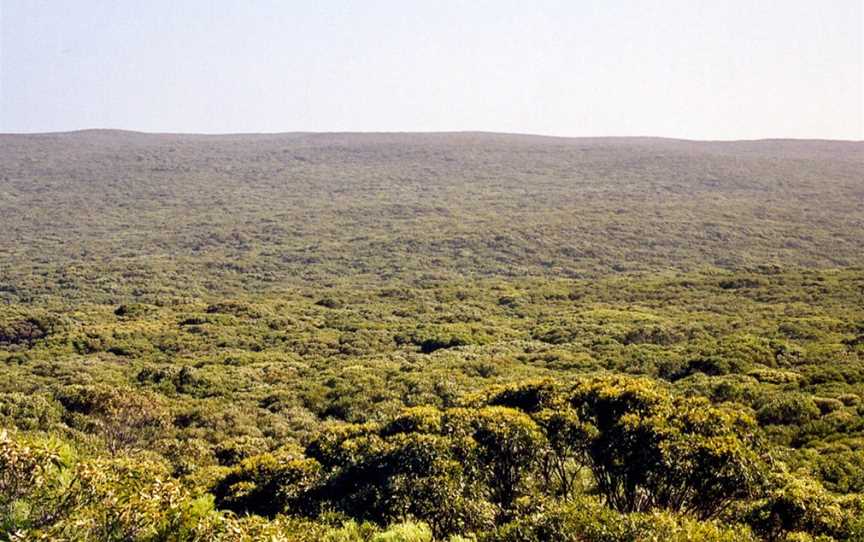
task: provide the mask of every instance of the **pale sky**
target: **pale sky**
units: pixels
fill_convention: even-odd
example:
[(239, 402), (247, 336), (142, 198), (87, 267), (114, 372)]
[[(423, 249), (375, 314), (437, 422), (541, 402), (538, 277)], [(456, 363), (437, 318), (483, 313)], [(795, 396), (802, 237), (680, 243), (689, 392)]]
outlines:
[(864, 139), (864, 0), (69, 0), (0, 0), (0, 132), (38, 132), (98, 128), (116, 128), (160, 132), (416, 131), (477, 130), (575, 136), (649, 135), (701, 139), (803, 138)]

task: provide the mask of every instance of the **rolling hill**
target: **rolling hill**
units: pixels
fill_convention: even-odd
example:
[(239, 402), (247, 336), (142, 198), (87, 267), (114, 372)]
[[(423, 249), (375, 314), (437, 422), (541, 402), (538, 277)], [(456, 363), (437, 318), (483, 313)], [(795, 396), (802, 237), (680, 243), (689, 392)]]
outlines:
[(587, 277), (666, 270), (736, 269), (766, 266), (839, 267), (864, 264), (864, 143), (823, 141), (698, 142), (647, 138), (574, 139), (478, 133), (390, 134), (161, 135), (97, 130), (58, 134), (0, 136), (0, 274), (6, 296), (143, 295), (169, 283), (191, 292), (247, 290), (345, 280), (365, 284), (475, 277)]

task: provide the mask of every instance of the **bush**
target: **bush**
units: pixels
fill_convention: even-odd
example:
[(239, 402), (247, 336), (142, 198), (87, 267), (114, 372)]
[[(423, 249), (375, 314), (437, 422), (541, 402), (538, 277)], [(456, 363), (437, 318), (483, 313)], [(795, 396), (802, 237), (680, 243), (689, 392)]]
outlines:
[(314, 513), (315, 508), (310, 495), (311, 491), (316, 488), (321, 474), (321, 465), (313, 459), (297, 459), (290, 457), (278, 457), (271, 454), (261, 454), (244, 460), (217, 484), (214, 490), (217, 506), (239, 513), (252, 513), (272, 517), (279, 513), (289, 513), (303, 515)]
[(685, 377), (698, 372), (710, 376), (717, 376), (726, 375), (732, 373), (742, 373), (747, 369), (747, 365), (739, 360), (713, 355), (715, 356), (704, 356), (690, 360), (684, 368), (679, 373), (672, 375), (671, 380)]
[(61, 327), (58, 319), (50, 316), (39, 315), (26, 317), (6, 322), (0, 321), (0, 345), (33, 347), (37, 341), (44, 339), (55, 332)]
[(864, 504), (857, 498), (838, 498), (827, 492), (817, 481), (799, 477), (784, 475), (774, 481), (774, 487), (750, 511), (748, 521), (753, 527), (755, 531), (769, 540), (776, 540), (791, 533), (801, 532), (815, 536), (828, 536), (841, 540), (848, 540), (854, 532), (854, 523), (864, 511)]
[(62, 420), (63, 406), (51, 397), (43, 395), (27, 395), (20, 393), (5, 393), (0, 395), (0, 424), (9, 427), (14, 426), (23, 430), (47, 430), (52, 429)]
[(67, 411), (66, 420), (73, 425), (77, 425), (86, 430), (99, 433), (104, 438), (110, 452), (114, 454), (124, 448), (133, 448), (156, 440), (165, 436), (165, 431), (169, 426), (169, 413), (163, 402), (155, 395), (134, 390), (104, 386), (71, 386), (62, 389), (57, 393), (57, 398)]
[(647, 380), (621, 377), (597, 377), (578, 380), (571, 393), (570, 402), (579, 419), (591, 427), (593, 435), (586, 447), (586, 462), (592, 471), (597, 488), (612, 508), (626, 513), (663, 509), (692, 513), (702, 518), (712, 517), (734, 500), (750, 497), (760, 483), (764, 467), (756, 450), (755, 425), (747, 415), (711, 406), (706, 400), (674, 397)]
[(821, 411), (812, 398), (799, 393), (783, 393), (772, 396), (757, 412), (757, 418), (762, 425), (801, 425), (820, 416)]
[(267, 441), (263, 438), (246, 435), (242, 435), (237, 437), (224, 440), (217, 445), (215, 451), (215, 457), (221, 465), (232, 466), (248, 458), (259, 454), (268, 448)]
[[(342, 466), (330, 473), (318, 494), (322, 500), (352, 517), (374, 521), (382, 525), (412, 517), (428, 522), (436, 534), (444, 534), (482, 528), (490, 524), (494, 511), (484, 499), (472, 466), (464, 452), (469, 443), (462, 445), (444, 436), (418, 433), (397, 433), (383, 439), (377, 433), (350, 437), (338, 444), (339, 458), (329, 463)], [(319, 453), (326, 446), (314, 443), (312, 453)]]
[(572, 542), (639, 542), (651, 540), (675, 542), (757, 542), (748, 528), (741, 526), (723, 527), (713, 522), (700, 522), (688, 517), (665, 513), (649, 513), (621, 514), (604, 507), (596, 500), (583, 498), (571, 503), (555, 505), (514, 521), (480, 537), (480, 542), (545, 542), (549, 541)]
[(408, 522), (390, 526), (385, 532), (375, 534), (370, 540), (370, 542), (432, 542), (433, 538), (431, 529), (426, 525), (422, 523), (412, 523)]

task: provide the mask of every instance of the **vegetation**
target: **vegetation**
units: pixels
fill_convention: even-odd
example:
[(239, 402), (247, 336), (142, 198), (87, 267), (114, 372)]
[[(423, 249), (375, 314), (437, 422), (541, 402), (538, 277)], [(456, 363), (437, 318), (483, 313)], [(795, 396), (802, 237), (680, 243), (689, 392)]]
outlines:
[(163, 136), (109, 132), (0, 137), (0, 445), (0, 540), (234, 540), (458, 542), (606, 541), (797, 541), (864, 540), (864, 160), (861, 144), (822, 142), (697, 143), (659, 140), (572, 140), (474, 134), (396, 135)]

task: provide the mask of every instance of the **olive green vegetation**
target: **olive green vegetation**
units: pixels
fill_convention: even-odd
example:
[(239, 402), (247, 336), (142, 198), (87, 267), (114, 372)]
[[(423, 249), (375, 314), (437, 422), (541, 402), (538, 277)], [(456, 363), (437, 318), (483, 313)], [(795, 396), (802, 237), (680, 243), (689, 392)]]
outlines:
[(650, 139), (561, 139), (480, 134), (173, 136), (103, 131), (0, 138), (0, 540), (235, 540), (456, 542), (789, 541), (864, 540), (864, 144), (832, 142), (701, 143)]

